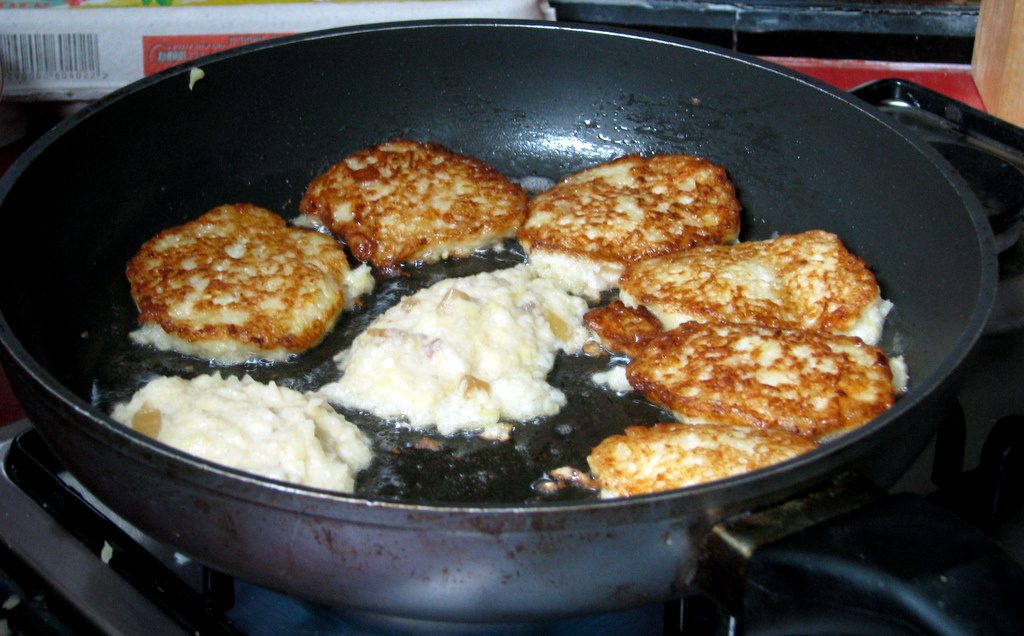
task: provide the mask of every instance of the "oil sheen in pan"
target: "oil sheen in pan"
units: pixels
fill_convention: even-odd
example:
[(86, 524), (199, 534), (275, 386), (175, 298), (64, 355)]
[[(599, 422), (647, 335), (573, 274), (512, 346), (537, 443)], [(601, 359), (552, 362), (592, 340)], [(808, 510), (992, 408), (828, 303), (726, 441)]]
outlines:
[[(475, 504), (519, 504), (528, 502), (595, 498), (596, 493), (579, 488), (565, 488), (552, 494), (540, 494), (532, 485), (549, 470), (567, 465), (586, 469), (586, 455), (600, 440), (633, 424), (672, 420), (669, 414), (633, 393), (620, 395), (592, 383), (591, 374), (608, 369), (609, 357), (559, 354), (548, 381), (566, 393), (568, 404), (555, 416), (515, 424), (507, 441), (484, 440), (470, 433), (444, 437), (435, 432), (415, 430), (357, 411), (338, 409), (369, 435), (374, 449), (375, 461), (357, 477), (356, 496), (403, 501)], [(344, 313), (333, 331), (315, 348), (291, 360), (279, 363), (214, 366), (202, 360), (135, 345), (128, 337), (138, 318), (126, 282), (108, 287), (99, 303), (103, 316), (92, 325), (83, 347), (93, 352), (79, 355), (89, 368), (90, 396), (94, 405), (108, 414), (115, 403), (126, 400), (152, 377), (163, 375), (190, 377), (217, 371), (227, 375), (251, 375), (254, 379), (304, 391), (314, 390), (339, 376), (333, 359), (377, 316), (409, 294), (442, 280), (516, 265), (526, 260), (518, 243), (509, 240), (503, 248), (431, 265), (409, 268), (403, 276), (378, 280), (377, 288), (359, 309)]]

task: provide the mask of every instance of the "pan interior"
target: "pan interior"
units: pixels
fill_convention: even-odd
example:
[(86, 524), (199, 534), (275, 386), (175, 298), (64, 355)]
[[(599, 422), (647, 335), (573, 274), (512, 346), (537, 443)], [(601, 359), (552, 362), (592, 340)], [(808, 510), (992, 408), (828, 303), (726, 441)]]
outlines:
[[(202, 64), (206, 76), (190, 88), (187, 68), (135, 86), (47, 138), (15, 178), (6, 178), (0, 258), (9, 276), (0, 294), (0, 308), (11, 332), (34, 360), (70, 392), (105, 413), (152, 375), (194, 375), (212, 370), (205, 362), (133, 348), (126, 336), (136, 323), (123, 265), (144, 241), (160, 230), (184, 222), (221, 203), (250, 202), (292, 217), (308, 181), (349, 152), (396, 137), (436, 142), (490, 163), (511, 178), (553, 181), (581, 168), (629, 153), (679, 152), (703, 156), (727, 168), (741, 200), (744, 241), (815, 228), (836, 232), (876, 273), (885, 295), (896, 303), (882, 345), (908, 362), (914, 394), (928, 391), (949, 372), (949, 354), (970, 340), (985, 274), (976, 221), (953, 186), (927, 155), (892, 128), (844, 97), (747, 60), (679, 42), (550, 26), (451, 24), (344, 31), (212, 58)], [(561, 357), (552, 380), (569, 394), (570, 406), (551, 420), (518, 424), (509, 442), (489, 442), (470, 436), (444, 439), (439, 453), (412, 447), (423, 435), (350, 412), (351, 419), (373, 431), (379, 459), (359, 481), (359, 495), (405, 500), (510, 503), (542, 499), (530, 486), (545, 470), (567, 464), (583, 468), (591, 445), (629, 424), (662, 420), (668, 416), (635, 396), (617, 397), (589, 383), (589, 373), (606, 368), (607, 359)], [(514, 249), (502, 254), (413, 269), (408, 276), (384, 282), (367, 308), (347, 316), (320, 346), (291, 363), (222, 369), (298, 388), (315, 388), (335, 372), (330, 358), (395, 298), (443, 277), (510, 265), (522, 256)], [(559, 497), (592, 497), (588, 492), (567, 490)]]

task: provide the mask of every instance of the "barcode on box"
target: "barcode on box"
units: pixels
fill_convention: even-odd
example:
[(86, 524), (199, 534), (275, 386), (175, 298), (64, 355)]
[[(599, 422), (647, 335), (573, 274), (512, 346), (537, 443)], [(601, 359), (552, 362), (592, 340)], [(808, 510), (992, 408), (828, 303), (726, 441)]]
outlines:
[(18, 82), (44, 80), (92, 79), (101, 78), (99, 54), (98, 34), (90, 33), (39, 34), (34, 33), (16, 34), (0, 34), (0, 60), (5, 81)]

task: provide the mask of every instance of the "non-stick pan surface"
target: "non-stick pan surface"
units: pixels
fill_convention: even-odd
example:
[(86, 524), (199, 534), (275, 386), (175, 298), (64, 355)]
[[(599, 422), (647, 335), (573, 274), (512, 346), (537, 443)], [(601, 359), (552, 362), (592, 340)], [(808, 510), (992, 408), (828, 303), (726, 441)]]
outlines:
[[(934, 424), (924, 417), (980, 332), (991, 303), (995, 276), (990, 237), (976, 203), (936, 154), (859, 102), (806, 78), (750, 58), (667, 38), (546, 23), (448, 22), (360, 27), (282, 39), (201, 60), (204, 78), (190, 85), (188, 68), (172, 70), (121, 90), (45, 135), (0, 181), (0, 265), (7, 276), (0, 295), (4, 357), (26, 409), (66, 464), (113, 507), (157, 536), (222, 567), (307, 596), (366, 607), (375, 604), (351, 579), (325, 591), (330, 559), (290, 553), (258, 566), (245, 561), (262, 548), (239, 540), (240, 535), (275, 551), (310, 529), (322, 550), (325, 526), (359, 544), (360, 525), (415, 531), (446, 532), (503, 542), (509, 532), (543, 537), (543, 547), (507, 548), (539, 561), (557, 543), (571, 573), (573, 550), (543, 533), (577, 526), (589, 533), (598, 527), (636, 527), (642, 542), (698, 527), (727, 511), (778, 499), (841, 468), (857, 468), (882, 485), (895, 479), (926, 443)], [(574, 403), (556, 419), (519, 425), (508, 442), (440, 438), (441, 452), (410, 448), (422, 434), (394, 429), (353, 413), (352, 418), (380, 432), (375, 442), (386, 457), (363, 476), (355, 498), (291, 487), (212, 466), (152, 442), (108, 420), (107, 410), (151, 375), (209, 373), (205, 362), (139, 350), (126, 340), (135, 320), (123, 265), (147, 238), (224, 202), (251, 202), (292, 217), (308, 180), (349, 152), (396, 137), (437, 142), (490, 163), (509, 177), (558, 180), (574, 170), (629, 153), (683, 152), (705, 157), (727, 168), (742, 204), (743, 241), (814, 228), (832, 230), (875, 271), (885, 296), (895, 302), (882, 345), (908, 362), (912, 388), (888, 414), (818, 451), (766, 471), (684, 491), (623, 502), (548, 502), (530, 486), (545, 470), (567, 464), (582, 468), (591, 444), (631, 423), (668, 417), (636, 396), (619, 399), (584, 380), (607, 361), (563, 358), (553, 374)], [(418, 269), (389, 282), (363, 312), (345, 317), (324, 344), (290, 364), (223, 369), (309, 389), (332, 373), (331, 356), (395, 295), (442, 277), (515, 262), (515, 249), (497, 256)], [(604, 587), (644, 569), (651, 582), (589, 607), (616, 606), (675, 593), (686, 569), (657, 550), (592, 584)], [(514, 615), (528, 603), (538, 615), (551, 610), (536, 594), (489, 609)], [(596, 593), (589, 586), (563, 608), (572, 611)], [(360, 552), (359, 565), (368, 572), (384, 566)], [(561, 499), (594, 499), (585, 491), (567, 491)], [(451, 580), (453, 612), (464, 611)], [(428, 546), (436, 558), (452, 547)]]

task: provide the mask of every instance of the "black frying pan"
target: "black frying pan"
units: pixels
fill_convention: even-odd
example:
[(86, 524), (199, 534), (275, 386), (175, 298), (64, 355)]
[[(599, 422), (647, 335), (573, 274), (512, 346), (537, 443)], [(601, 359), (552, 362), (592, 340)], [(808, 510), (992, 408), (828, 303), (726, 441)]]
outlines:
[[(443, 22), (360, 27), (287, 38), (201, 60), (205, 77), (190, 88), (187, 68), (171, 70), (117, 92), (47, 133), (0, 181), (0, 267), (9, 274), (0, 294), (0, 341), (13, 386), (39, 430), (70, 470), (109, 506), (159, 539), (221, 569), (287, 592), (347, 607), (407, 616), (468, 621), (521, 620), (612, 609), (678, 596), (689, 589), (710, 528), (727, 516), (777, 503), (851, 471), (882, 487), (892, 483), (928, 442), (949, 381), (983, 328), (993, 298), (995, 271), (990, 234), (974, 200), (937, 154), (857, 101), (793, 73), (741, 56), (668, 38), (544, 23)], [(591, 444), (633, 422), (663, 419), (667, 416), (637, 398), (617, 399), (579, 379), (594, 361), (562, 359), (553, 375), (577, 404), (553, 420), (519, 426), (508, 444), (442, 438), (442, 452), (415, 451), (411, 435), (352, 414), (375, 433), (378, 449), (395, 449), (362, 477), (355, 497), (280, 484), (215, 466), (161, 446), (110, 421), (105, 412), (152, 374), (208, 372), (206, 363), (135, 349), (126, 340), (135, 318), (122, 271), (141, 242), (222, 202), (248, 201), (292, 216), (307, 181), (347, 153), (397, 136), (439, 143), (491, 163), (508, 176), (553, 178), (626, 153), (682, 152), (703, 156), (727, 168), (743, 206), (743, 240), (820, 227), (835, 232), (875, 270), (885, 296), (896, 302), (882, 345), (908, 361), (912, 388), (890, 411), (862, 428), (801, 458), (762, 471), (691, 489), (629, 500), (600, 502), (584, 491), (567, 491), (554, 501), (529, 487), (545, 470), (564, 464), (581, 466)], [(291, 364), (229, 369), (307, 389), (331, 373), (330, 356), (397, 295), (434, 280), (515, 261), (514, 250), (493, 262), (475, 260), (424, 268), (389, 283), (365, 311), (346, 317), (324, 344)]]

